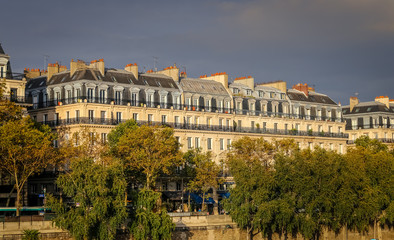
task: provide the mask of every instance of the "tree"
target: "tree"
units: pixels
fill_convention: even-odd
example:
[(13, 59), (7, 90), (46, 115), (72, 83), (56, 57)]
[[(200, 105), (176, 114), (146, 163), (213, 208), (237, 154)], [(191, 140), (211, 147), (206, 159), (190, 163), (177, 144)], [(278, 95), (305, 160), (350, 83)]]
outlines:
[(5, 95), (5, 89), (4, 84), (0, 82), (0, 125), (1, 125), (8, 121), (14, 121), (22, 119), (23, 115), (22, 110), (22, 108), (14, 103), (8, 100)]
[(54, 150), (52, 144), (54, 137), (49, 127), (45, 125), (40, 125), (39, 127), (28, 117), (18, 120), (5, 122), (0, 128), (0, 169), (10, 174), (13, 178), (15, 182), (15, 187), (17, 194), (16, 204), (17, 211), (16, 213), (19, 217), (19, 210), (21, 206), (21, 194), (24, 185), (30, 176), (37, 172), (39, 172), (50, 164), (54, 164)]
[[(220, 169), (218, 165), (212, 160), (211, 152), (202, 153), (200, 149), (194, 149), (190, 150), (184, 154), (185, 163), (187, 163), (187, 167), (185, 168), (189, 173), (189, 178), (187, 190), (197, 192), (202, 192), (202, 207), (205, 211), (205, 203), (206, 195), (210, 188), (217, 188), (219, 182), (219, 178)], [(190, 208), (190, 202), (189, 204), (189, 210)]]
[(377, 223), (380, 222), (382, 223), (393, 224), (389, 217), (392, 212), (392, 207), (391, 207), (394, 197), (394, 190), (392, 186), (394, 185), (394, 157), (388, 149), (387, 145), (384, 144), (373, 138), (373, 140), (366, 136), (362, 136), (355, 141), (355, 147), (348, 149), (346, 156), (350, 164), (357, 164), (359, 167), (358, 179), (361, 175), (363, 179), (363, 187), (359, 193), (359, 207), (354, 209), (354, 224), (351, 226), (360, 232), (364, 232), (368, 231), (369, 225), (373, 223), (374, 229), (374, 236), (376, 233)]
[(51, 196), (48, 197), (47, 206), (55, 212), (56, 216), (53, 220), (57, 226), (66, 229), (77, 239), (116, 239), (116, 231), (124, 222), (127, 216), (126, 208), (124, 199), (127, 184), (125, 178), (122, 164), (115, 162), (107, 166), (101, 162), (96, 162), (90, 158), (82, 158), (71, 161), (71, 171), (60, 175), (56, 182), (66, 196), (72, 199), (75, 205), (71, 206), (64, 203), (62, 199), (58, 200)]
[(162, 240), (167, 240), (171, 239), (172, 232), (175, 228), (175, 225), (172, 221), (171, 217), (167, 213), (166, 209), (158, 207), (157, 203), (160, 197), (161, 197), (161, 193), (146, 189), (142, 189), (142, 190), (135, 194), (134, 200), (133, 202), (134, 208), (131, 214), (131, 218), (133, 219), (130, 230), (134, 238), (138, 240), (150, 239), (155, 240), (164, 239)]
[(117, 146), (117, 152), (115, 155), (120, 157), (124, 163), (126, 168), (133, 171), (142, 172), (144, 176), (143, 182), (144, 181), (146, 189), (154, 189), (157, 178), (160, 174), (169, 174), (172, 167), (181, 165), (182, 161), (182, 157), (179, 148), (179, 144), (177, 140), (173, 135), (173, 129), (166, 127), (154, 127), (143, 125), (143, 126), (124, 131), (124, 134), (119, 139)]
[(227, 157), (226, 162), (230, 172), (233, 177), (236, 184), (234, 188), (230, 190), (230, 198), (224, 201), (224, 208), (229, 211), (232, 218), (240, 227), (247, 230), (248, 239), (252, 239), (257, 234), (262, 231), (264, 235), (271, 233), (270, 225), (272, 222), (273, 216), (269, 202), (272, 198), (272, 190), (274, 187), (273, 176), (274, 172), (272, 167), (274, 152), (274, 146), (262, 138), (256, 139), (245, 137), (232, 143), (232, 149)]

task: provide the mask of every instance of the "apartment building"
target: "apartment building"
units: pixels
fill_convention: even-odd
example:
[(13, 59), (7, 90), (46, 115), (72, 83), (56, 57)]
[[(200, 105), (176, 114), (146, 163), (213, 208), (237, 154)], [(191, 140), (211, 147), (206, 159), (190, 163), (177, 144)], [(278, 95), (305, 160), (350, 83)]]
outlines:
[[(143, 73), (139, 71), (137, 63), (127, 64), (124, 69), (106, 69), (103, 59), (91, 61), (89, 65), (82, 61), (71, 61), (69, 70), (57, 63), (49, 64), (47, 72), (38, 71), (40, 75), (30, 80), (26, 86), (26, 96), (32, 99), (33, 104), (28, 113), (39, 122), (43, 122), (55, 127), (67, 124), (73, 132), (84, 126), (88, 126), (105, 141), (106, 135), (117, 124), (128, 119), (135, 119), (138, 123), (164, 124), (174, 127), (176, 136), (182, 145), (182, 150), (199, 147), (206, 151), (212, 151), (216, 161), (221, 160), (233, 141), (244, 136), (263, 137), (268, 140), (288, 138), (294, 138), (301, 148), (319, 146), (344, 153), (347, 136), (344, 132), (345, 124), (342, 119), (340, 108), (329, 96), (316, 92), (305, 84), (294, 85), (292, 89), (286, 89), (286, 82), (281, 81), (256, 85), (252, 76), (235, 79), (233, 83), (228, 84), (228, 73), (218, 73), (193, 78), (187, 77), (186, 73), (181, 73), (175, 65), (156, 72), (150, 70)], [(26, 75), (31, 75), (31, 71), (26, 70)]]
[(394, 100), (389, 98), (388, 96), (377, 96), (374, 101), (364, 102), (359, 102), (358, 97), (350, 97), (350, 105), (342, 107), (343, 116), (346, 121), (346, 131), (349, 135), (349, 144), (353, 144), (356, 139), (363, 135), (368, 136), (373, 139), (377, 139), (382, 142), (387, 143), (394, 143)]

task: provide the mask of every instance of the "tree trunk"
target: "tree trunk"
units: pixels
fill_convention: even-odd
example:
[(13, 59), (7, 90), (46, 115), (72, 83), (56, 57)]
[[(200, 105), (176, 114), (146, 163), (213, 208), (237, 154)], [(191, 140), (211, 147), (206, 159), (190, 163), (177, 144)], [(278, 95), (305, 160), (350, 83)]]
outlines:
[(16, 210), (16, 216), (20, 216), (20, 196), (21, 192), (19, 188), (17, 188), (17, 195), (15, 204)]
[(204, 211), (205, 209), (205, 193), (203, 193), (202, 206), (201, 207), (202, 209), (200, 210)]
[(190, 190), (188, 193), (188, 209), (190, 213), (191, 211), (191, 203)]
[(373, 233), (373, 238), (376, 239), (376, 228), (377, 222), (375, 218), (374, 220)]
[(9, 207), (10, 201), (10, 197), (11, 199), (12, 193), (13, 193), (15, 189), (15, 185), (13, 185), (13, 187), (11, 191), (8, 196), (6, 204), (6, 207)]

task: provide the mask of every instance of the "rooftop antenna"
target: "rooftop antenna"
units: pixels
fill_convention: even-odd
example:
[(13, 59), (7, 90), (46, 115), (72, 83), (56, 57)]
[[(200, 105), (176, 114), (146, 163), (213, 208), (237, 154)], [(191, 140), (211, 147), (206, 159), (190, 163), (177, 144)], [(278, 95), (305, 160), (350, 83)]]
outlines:
[(48, 58), (51, 56), (47, 55), (44, 54), (43, 56), (44, 60), (44, 65), (43, 69), (46, 70), (48, 62)]
[(359, 93), (357, 92), (355, 92), (355, 96), (358, 97)]
[(158, 57), (153, 56), (154, 70), (155, 71), (157, 72), (156, 64), (157, 64)]

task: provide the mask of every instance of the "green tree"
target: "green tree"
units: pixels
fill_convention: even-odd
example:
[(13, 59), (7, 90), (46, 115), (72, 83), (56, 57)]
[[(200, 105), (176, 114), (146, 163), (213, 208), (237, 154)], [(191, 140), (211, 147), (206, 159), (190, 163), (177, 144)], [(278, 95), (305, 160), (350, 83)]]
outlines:
[(124, 134), (119, 139), (117, 146), (117, 152), (115, 155), (122, 159), (127, 169), (133, 171), (142, 172), (144, 176), (143, 182), (144, 181), (146, 189), (154, 189), (157, 179), (160, 174), (170, 174), (170, 170), (175, 166), (181, 165), (182, 161), (182, 156), (179, 150), (179, 144), (177, 140), (173, 135), (173, 129), (166, 127), (154, 127), (143, 125), (143, 126), (124, 131)]
[[(189, 200), (190, 198), (190, 192), (201, 192), (203, 201), (202, 206), (203, 210), (206, 210), (205, 201), (207, 197), (207, 192), (212, 188), (217, 188), (220, 181), (219, 177), (220, 169), (218, 165), (212, 160), (212, 156), (211, 152), (202, 153), (200, 149), (194, 149), (190, 150), (184, 154), (185, 163), (187, 163), (185, 170), (188, 171), (188, 176), (189, 180), (187, 183), (187, 189), (189, 192)], [(190, 208), (190, 200), (189, 202), (189, 210)]]
[(21, 206), (21, 195), (24, 185), (30, 176), (40, 171), (44, 168), (51, 164), (55, 164), (54, 150), (52, 144), (54, 137), (49, 127), (45, 125), (38, 126), (28, 117), (22, 119), (6, 122), (0, 126), (0, 169), (10, 174), (15, 182), (15, 187), (17, 194), (17, 198), (15, 203), (17, 210), (16, 214), (19, 216), (19, 210)]
[(142, 189), (142, 190), (135, 194), (134, 203), (134, 210), (131, 214), (133, 221), (130, 229), (134, 239), (141, 240), (148, 239), (157, 240), (162, 239), (164, 240), (171, 239), (172, 232), (175, 228), (175, 225), (172, 221), (171, 217), (167, 213), (166, 209), (158, 207), (157, 202), (161, 197), (161, 193), (146, 189)]
[(116, 239), (116, 231), (125, 221), (127, 214), (124, 199), (127, 184), (125, 178), (122, 164), (115, 162), (107, 166), (101, 162), (96, 162), (90, 158), (84, 158), (80, 159), (75, 159), (71, 163), (71, 171), (60, 175), (56, 182), (66, 196), (72, 199), (76, 206), (71, 206), (63, 203), (62, 199), (59, 200), (50, 195), (47, 200), (47, 207), (51, 208), (57, 215), (53, 220), (57, 226), (66, 229), (77, 239)]
[(230, 190), (230, 198), (224, 201), (224, 208), (228, 211), (235, 222), (242, 228), (247, 230), (248, 239), (252, 239), (257, 233), (262, 232), (264, 236), (271, 232), (271, 224), (273, 220), (272, 207), (271, 203), (274, 184), (274, 172), (272, 166), (275, 147), (270, 143), (261, 138), (257, 139), (253, 139), (245, 137), (232, 143), (232, 149), (227, 157), (226, 163), (235, 182), (235, 187)]
[(355, 141), (355, 148), (349, 148), (346, 155), (349, 164), (356, 164), (358, 168), (357, 178), (362, 179), (362, 188), (357, 192), (359, 200), (358, 205), (360, 207), (355, 208), (353, 214), (353, 223), (350, 227), (360, 232), (364, 232), (368, 231), (369, 225), (373, 223), (374, 229), (374, 235), (376, 235), (377, 222), (389, 224), (389, 225), (394, 223), (386, 216), (390, 216), (391, 212), (391, 207), (394, 197), (394, 190), (392, 186), (394, 185), (394, 157), (389, 151), (387, 146), (375, 139), (371, 140), (368, 136), (363, 136)]

